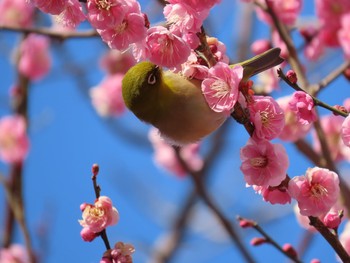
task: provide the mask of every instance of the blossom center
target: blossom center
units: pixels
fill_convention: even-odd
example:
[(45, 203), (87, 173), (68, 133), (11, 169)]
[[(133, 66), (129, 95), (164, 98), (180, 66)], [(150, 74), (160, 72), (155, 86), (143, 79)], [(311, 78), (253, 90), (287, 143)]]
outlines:
[(326, 195), (328, 194), (328, 190), (323, 186), (317, 183), (318, 184), (315, 184), (311, 186), (311, 190), (312, 196), (316, 197), (317, 198), (321, 198)]
[(105, 211), (103, 209), (95, 207), (93, 207), (89, 210), (89, 214), (95, 217), (102, 217), (105, 213)]
[(264, 126), (266, 126), (269, 122), (269, 113), (265, 111), (261, 111), (263, 112), (260, 112), (261, 121)]
[(117, 35), (123, 33), (127, 27), (128, 25), (127, 21), (123, 21), (122, 23), (115, 27), (117, 28), (113, 29), (115, 30), (115, 32)]
[(250, 159), (250, 163), (253, 167), (258, 168), (262, 168), (266, 167), (268, 163), (268, 159), (266, 157), (262, 156), (260, 157), (258, 157)]
[(14, 148), (14, 147), (16, 144), (16, 138), (15, 138), (11, 136), (8, 136), (6, 137), (1, 140), (0, 141), (0, 148), (6, 149), (10, 149)]
[(332, 3), (331, 6), (331, 10), (332, 10), (334, 14), (341, 14), (343, 10), (342, 11), (342, 6), (340, 4), (336, 3)]
[(230, 89), (229, 85), (224, 81), (220, 79), (218, 79), (213, 82), (211, 86), (211, 89), (215, 91), (214, 97), (216, 98), (220, 98), (225, 96), (229, 93)]
[(103, 9), (107, 11), (109, 11), (109, 9), (113, 6), (111, 2), (108, 0), (97, 0), (95, 1), (97, 5), (99, 10), (103, 10)]

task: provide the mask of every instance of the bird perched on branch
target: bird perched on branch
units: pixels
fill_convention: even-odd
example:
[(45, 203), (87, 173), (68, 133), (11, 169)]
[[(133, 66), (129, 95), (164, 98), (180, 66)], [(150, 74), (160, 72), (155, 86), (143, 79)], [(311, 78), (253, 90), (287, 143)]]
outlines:
[[(226, 120), (229, 115), (224, 112), (216, 112), (210, 108), (202, 92), (201, 85), (203, 80), (190, 79), (169, 70), (165, 71), (161, 67), (150, 62), (143, 61), (137, 64), (128, 70), (122, 82), (122, 88), (123, 98), (126, 105), (140, 120), (149, 123), (158, 128), (162, 136), (174, 145), (181, 145), (196, 142), (214, 131)], [(274, 48), (243, 62), (236, 64), (243, 66), (243, 74), (242, 81), (246, 81), (252, 76), (275, 66), (283, 62), (281, 57), (279, 48)]]

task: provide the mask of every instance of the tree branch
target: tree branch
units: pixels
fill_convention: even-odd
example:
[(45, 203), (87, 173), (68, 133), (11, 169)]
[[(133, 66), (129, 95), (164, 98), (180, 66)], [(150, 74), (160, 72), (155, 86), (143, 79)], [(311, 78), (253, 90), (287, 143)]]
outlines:
[(32, 33), (48, 36), (49, 37), (58, 39), (63, 40), (75, 38), (88, 38), (99, 37), (99, 35), (96, 30), (76, 31), (61, 31), (53, 30), (49, 28), (42, 27), (38, 28), (27, 28), (12, 26), (4, 25), (0, 25), (0, 30), (10, 31), (15, 32), (23, 33), (27, 34)]

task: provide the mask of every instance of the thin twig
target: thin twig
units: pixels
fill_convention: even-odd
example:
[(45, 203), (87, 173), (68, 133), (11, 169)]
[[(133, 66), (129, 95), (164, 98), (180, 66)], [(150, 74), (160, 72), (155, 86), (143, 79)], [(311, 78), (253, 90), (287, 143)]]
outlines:
[[(263, 230), (257, 222), (253, 221), (250, 220), (251, 224), (252, 222), (251, 227), (252, 227), (257, 231), (265, 238), (266, 242), (272, 245), (273, 246), (283, 254), (289, 258), (293, 261), (297, 263), (302, 263), (297, 257), (290, 254), (283, 250), (283, 248), (270, 236)], [(237, 218), (239, 221), (248, 220), (239, 216), (237, 216)]]
[(27, 28), (12, 26), (4, 25), (0, 25), (0, 30), (2, 30), (16, 32), (27, 34), (32, 33), (48, 36), (48, 37), (55, 38), (62, 40), (70, 39), (75, 38), (89, 38), (98, 37), (99, 35), (96, 30), (76, 31), (59, 31), (48, 28), (43, 27), (35, 28)]
[(311, 94), (315, 96), (324, 88), (327, 86), (341, 75), (346, 69), (350, 67), (350, 60), (348, 60), (343, 63), (337, 68), (331, 72), (317, 84), (310, 85), (308, 89), (310, 93)]
[[(280, 37), (285, 44), (287, 48), (289, 56), (288, 57), (288, 61), (292, 68), (297, 74), (301, 83), (301, 86), (306, 87), (308, 86), (308, 82), (306, 77), (305, 76), (302, 65), (299, 60), (296, 49), (288, 31), (287, 27), (282, 23), (280, 21), (274, 11), (270, 5), (272, 5), (267, 1), (269, 0), (265, 0), (265, 6), (264, 6), (260, 4), (259, 7), (261, 8), (271, 16), (273, 23)], [(254, 2), (257, 4), (258, 0)]]
[[(92, 175), (91, 180), (92, 178), (93, 186), (94, 190), (96, 199), (98, 199), (100, 196), (101, 189), (99, 185), (97, 183), (97, 176), (99, 172), (99, 166), (96, 164), (95, 163), (92, 167)], [(111, 249), (111, 248), (107, 234), (106, 229), (103, 229), (100, 233), (100, 235), (104, 243), (107, 250)]]
[(316, 153), (312, 147), (303, 139), (300, 139), (296, 141), (295, 140), (294, 144), (298, 149), (301, 153), (302, 153), (311, 161), (316, 165), (320, 167), (324, 167), (326, 166), (326, 162), (323, 156), (320, 155)]
[[(224, 215), (221, 211), (213, 201), (207, 192), (203, 184), (202, 179), (199, 174), (195, 172), (192, 172), (189, 174), (195, 186), (197, 193), (203, 201), (209, 208), (217, 217), (223, 227), (233, 242), (238, 248), (245, 260), (252, 263), (255, 261), (250, 254), (246, 248), (243, 244), (240, 238), (233, 227), (231, 223)], [(191, 171), (190, 170), (187, 165), (181, 157), (179, 152), (180, 148), (174, 147), (177, 157), (183, 167), (185, 167), (187, 171)]]
[[(320, 100), (316, 97), (310, 94), (309, 94), (312, 98), (314, 102), (315, 105), (319, 106), (328, 110), (336, 114), (341, 116), (345, 117), (349, 116), (347, 115), (349, 114), (336, 108), (331, 106), (328, 104)], [(284, 80), (287, 84), (295, 90), (297, 91), (301, 91), (307, 93), (309, 92), (307, 92), (303, 89), (296, 83), (292, 83), (286, 76), (280, 68), (277, 71), (279, 77)]]
[(337, 236), (332, 233), (322, 222), (321, 220), (316, 217), (311, 217), (310, 215), (309, 219), (310, 221), (310, 225), (314, 226), (323, 237), (325, 238), (335, 251), (343, 262), (350, 262), (350, 257), (340, 242)]

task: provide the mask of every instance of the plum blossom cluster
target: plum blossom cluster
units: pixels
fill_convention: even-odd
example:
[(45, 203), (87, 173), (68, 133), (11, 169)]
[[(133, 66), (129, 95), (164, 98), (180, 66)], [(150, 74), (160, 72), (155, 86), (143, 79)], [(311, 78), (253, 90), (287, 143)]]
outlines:
[[(349, 35), (350, 5), (348, 1), (344, 0), (337, 0), (333, 1), (327, 0), (316, 0), (315, 3), (317, 17), (319, 21), (315, 24), (307, 24), (299, 28), (300, 35), (305, 39), (306, 45), (304, 49), (305, 57), (311, 60), (317, 60), (324, 53), (325, 49), (331, 47), (331, 48), (340, 47), (343, 49), (346, 58), (349, 58), (350, 54), (350, 39)], [(295, 25), (303, 4), (302, 0), (281, 1), (283, 0), (273, 1), (267, 1), (270, 8), (272, 8), (282, 23), (290, 26)], [(286, 47), (275, 30), (272, 31), (272, 45), (281, 47), (282, 51), (283, 57), (288, 58), (288, 52)], [(256, 10), (259, 18), (263, 21), (271, 25), (272, 24), (272, 20), (268, 13), (257, 7)], [(264, 1), (258, 1), (261, 5), (265, 5)]]
[(58, 1), (31, 0), (32, 3), (43, 12), (58, 16), (60, 21), (67, 26), (75, 28), (81, 21), (88, 20), (101, 36), (102, 40), (108, 44), (111, 49), (125, 50), (131, 47), (137, 60), (144, 59), (148, 59), (156, 64), (170, 68), (173, 68), (187, 61), (192, 49), (195, 49), (199, 43), (196, 33), (199, 32), (203, 22), (208, 15), (210, 9), (220, 0), (196, 1), (191, 1), (173, 0), (169, 1), (164, 8), (164, 14), (168, 27), (158, 26), (151, 27), (146, 14), (142, 12), (139, 2), (135, 0), (104, 0), (100, 1), (90, 0), (86, 1), (86, 14), (83, 10), (82, 5), (78, 0)]
[(93, 241), (96, 237), (101, 236), (106, 246), (106, 250), (103, 255), (100, 262), (103, 263), (119, 263), (123, 262), (128, 263), (133, 263), (132, 256), (135, 250), (132, 244), (125, 244), (122, 242), (117, 242), (111, 250), (106, 231), (107, 227), (117, 224), (119, 220), (119, 212), (113, 205), (112, 200), (106, 196), (100, 196), (101, 187), (97, 183), (97, 176), (99, 172), (99, 166), (95, 163), (92, 167), (92, 179), (95, 193), (97, 198), (93, 204), (84, 203), (79, 206), (82, 212), (82, 219), (78, 221), (83, 228), (80, 233), (81, 236), (84, 241), (89, 242)]

